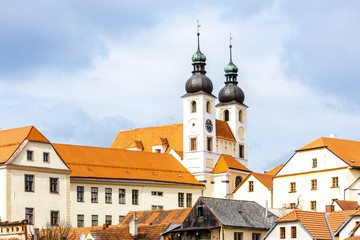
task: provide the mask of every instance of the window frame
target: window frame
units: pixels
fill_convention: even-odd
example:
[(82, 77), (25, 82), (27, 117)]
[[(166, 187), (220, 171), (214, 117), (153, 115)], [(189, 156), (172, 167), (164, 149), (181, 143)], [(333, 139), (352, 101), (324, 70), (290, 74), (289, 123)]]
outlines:
[(213, 150), (213, 138), (211, 137), (207, 137), (207, 142), (206, 140), (207, 146), (206, 145), (207, 151), (212, 152)]
[(60, 212), (58, 211), (50, 211), (50, 222), (51, 226), (59, 226), (60, 214)]
[(178, 194), (178, 207), (184, 207), (185, 206), (184, 203), (185, 194), (180, 192)]
[(84, 202), (84, 186), (77, 186), (77, 202)]
[(317, 163), (317, 158), (313, 158), (312, 161), (312, 168), (317, 168), (318, 164)]
[(192, 193), (186, 193), (186, 207), (192, 207)]
[(239, 144), (239, 158), (245, 158), (245, 146), (243, 144)]
[(91, 187), (91, 203), (98, 203), (98, 187)]
[(311, 189), (312, 191), (317, 190), (317, 179), (312, 179), (311, 182)]
[(190, 113), (196, 113), (197, 109), (197, 104), (195, 100), (194, 100), (192, 101), (191, 101), (190, 105), (191, 111), (190, 109)]
[(27, 161), (34, 161), (34, 156), (33, 151), (29, 150), (27, 150)]
[(110, 225), (112, 225), (112, 215), (105, 215), (105, 224)]
[[(24, 176), (24, 188), (25, 192), (34, 192), (35, 190), (35, 179), (34, 175), (26, 174)], [(31, 180), (29, 179), (30, 177), (31, 179)]]
[(296, 191), (296, 182), (290, 182), (290, 191), (288, 192), (292, 193), (295, 193)]
[(196, 151), (197, 149), (197, 138), (195, 137), (191, 137), (190, 140), (190, 151)]
[(234, 232), (234, 240), (243, 240), (243, 232)]
[(139, 190), (137, 189), (132, 189), (132, 205), (139, 205)]
[(208, 99), (206, 102), (206, 112), (210, 114), (212, 113), (211, 108), (211, 103)]
[(85, 227), (84, 226), (84, 214), (78, 214), (77, 217), (77, 228)]
[(92, 227), (97, 226), (98, 226), (98, 215), (91, 215), (91, 225)]
[(230, 113), (228, 109), (224, 110), (224, 121), (226, 121), (226, 122), (230, 120)]
[(253, 181), (248, 181), (248, 191), (250, 192), (254, 192), (254, 186)]
[(25, 208), (25, 219), (27, 220), (27, 224), (30, 225), (34, 225), (34, 208)]
[(119, 204), (126, 204), (126, 189), (119, 188)]
[(310, 201), (310, 210), (315, 211), (316, 211), (316, 205), (317, 205), (316, 201)]
[(259, 233), (252, 233), (252, 240), (260, 240), (261, 238), (261, 234)]
[(285, 227), (280, 227), (280, 239), (285, 239), (286, 237), (286, 232)]
[(50, 161), (50, 153), (48, 152), (43, 152), (43, 162), (45, 163), (49, 163)]
[(112, 188), (105, 188), (105, 203), (108, 204), (112, 204)]
[(291, 238), (297, 238), (297, 231), (296, 226), (291, 226)]
[(49, 179), (50, 187), (50, 193), (59, 193), (59, 178), (54, 178), (50, 177)]
[(339, 186), (338, 181), (338, 177), (332, 177), (332, 188), (338, 188)]

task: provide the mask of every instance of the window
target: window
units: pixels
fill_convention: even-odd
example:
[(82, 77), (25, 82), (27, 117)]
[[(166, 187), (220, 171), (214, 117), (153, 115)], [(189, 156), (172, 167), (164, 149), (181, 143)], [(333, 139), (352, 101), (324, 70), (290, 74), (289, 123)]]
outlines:
[(241, 158), (245, 158), (244, 145), (240, 144), (239, 147), (239, 157)]
[(311, 180), (311, 190), (317, 190), (317, 180), (315, 179), (313, 180)]
[(25, 175), (25, 191), (28, 192), (33, 192), (34, 190), (34, 175)]
[(112, 202), (112, 189), (110, 188), (105, 188), (105, 203), (107, 203), (111, 204)]
[(241, 232), (234, 232), (234, 240), (243, 240), (243, 233)]
[(119, 204), (125, 204), (126, 202), (126, 197), (125, 199), (126, 194), (126, 190), (124, 189), (119, 189)]
[(91, 202), (94, 203), (98, 203), (98, 187), (91, 187)]
[(240, 122), (244, 122), (244, 115), (243, 110), (239, 110), (239, 120)]
[(237, 176), (235, 180), (235, 187), (236, 187), (242, 182), (242, 178), (238, 176)]
[(285, 227), (280, 227), (280, 239), (285, 239)]
[(192, 194), (191, 193), (187, 193), (186, 196), (186, 206), (188, 207), (192, 207)]
[(338, 177), (332, 177), (332, 187), (334, 188), (338, 187)]
[(310, 201), (310, 209), (314, 211), (316, 211), (316, 201)]
[(44, 152), (43, 155), (43, 162), (49, 162), (49, 153), (48, 152)]
[(138, 200), (138, 196), (139, 192), (138, 190), (132, 190), (132, 205), (138, 205), (139, 204)]
[(105, 224), (110, 225), (112, 225), (112, 215), (106, 215), (105, 218)]
[(230, 111), (226, 110), (224, 112), (224, 121), (229, 121), (229, 112)]
[(119, 223), (120, 223), (124, 220), (125, 216), (123, 215), (119, 215)]
[(27, 151), (27, 160), (32, 161), (33, 159), (33, 151)]
[(152, 196), (163, 196), (163, 192), (155, 191), (153, 191), (151, 192)]
[(153, 210), (163, 210), (163, 206), (157, 205), (152, 205), (151, 208)]
[(197, 150), (197, 145), (196, 138), (191, 138), (190, 141), (190, 150), (193, 151)]
[(84, 187), (82, 186), (77, 186), (77, 202), (84, 202)]
[(296, 183), (295, 182), (291, 182), (290, 185), (290, 192), (296, 192)]
[(213, 147), (213, 139), (211, 137), (207, 137), (207, 151), (212, 151)]
[(317, 168), (317, 158), (313, 158), (312, 161), (312, 168)]
[(196, 111), (196, 101), (192, 101), (191, 104), (191, 113), (195, 113)]
[(161, 149), (155, 149), (155, 153), (161, 153)]
[(204, 213), (203, 211), (203, 207), (201, 206), (199, 206), (198, 209), (198, 217), (203, 217)]
[(32, 208), (25, 208), (25, 218), (27, 221), (27, 223), (31, 225), (34, 224), (33, 219), (34, 216), (33, 215), (34, 209)]
[(77, 226), (78, 228), (83, 227), (84, 227), (84, 215), (77, 215)]
[(250, 181), (248, 182), (249, 186), (249, 192), (253, 192), (254, 190), (253, 181)]
[(260, 233), (252, 233), (252, 240), (260, 240)]
[(206, 111), (207, 113), (211, 113), (211, 102), (209, 101), (207, 101), (206, 106)]
[(51, 226), (58, 226), (59, 224), (59, 211), (51, 211), (50, 216), (51, 220), (50, 223), (51, 221)]
[(292, 226), (294, 227), (291, 227), (291, 238), (296, 238), (297, 237), (296, 230), (296, 226)]
[(184, 193), (178, 193), (178, 207), (184, 207)]
[(59, 191), (59, 178), (50, 178), (50, 192), (53, 193), (58, 193)]
[(98, 226), (98, 215), (93, 215), (91, 216), (92, 226)]
[(294, 203), (290, 203), (290, 209), (295, 209), (296, 208), (296, 204)]

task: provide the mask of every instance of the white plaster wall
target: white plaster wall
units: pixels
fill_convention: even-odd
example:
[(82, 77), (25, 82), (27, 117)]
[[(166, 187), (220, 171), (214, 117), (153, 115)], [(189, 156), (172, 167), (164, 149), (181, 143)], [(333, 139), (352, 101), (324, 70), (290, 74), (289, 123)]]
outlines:
[[(184, 193), (184, 205), (186, 208), (186, 193), (192, 193), (192, 204), (194, 204), (201, 195), (203, 188), (191, 186), (168, 185), (140, 184), (114, 183), (89, 182), (72, 180), (70, 185), (71, 215), (71, 223), (73, 226), (77, 226), (77, 214), (84, 214), (84, 226), (91, 226), (91, 215), (98, 215), (98, 221), (99, 225), (105, 224), (105, 215), (112, 215), (112, 224), (118, 224), (119, 220), (119, 215), (125, 216), (129, 211), (150, 210), (152, 205), (162, 205), (164, 210), (175, 209), (179, 208), (178, 205), (178, 192)], [(84, 202), (77, 202), (77, 186), (84, 186)], [(91, 203), (91, 187), (98, 187), (98, 203)], [(133, 188), (139, 190), (139, 205), (132, 205), (132, 192)], [(105, 188), (112, 188), (112, 203), (110, 204), (105, 203)], [(126, 204), (119, 204), (119, 189), (126, 189)], [(152, 196), (150, 191), (162, 191), (164, 196)]]
[[(271, 205), (271, 191), (266, 187), (252, 175), (242, 184), (242, 185), (234, 194), (234, 199), (239, 200), (245, 200), (254, 201), (261, 205), (261, 206), (266, 207), (266, 201), (268, 202), (268, 206), (270, 209)], [(249, 192), (249, 181), (253, 181), (253, 192)]]
[(228, 177), (225, 172), (221, 174), (213, 174), (213, 178), (214, 184), (212, 184), (213, 191), (212, 192), (212, 196), (216, 198), (223, 198), (226, 196), (227, 192), (228, 184), (225, 182), (228, 181)]
[(0, 221), (5, 221), (6, 219), (6, 202), (7, 204), (6, 197), (6, 169), (4, 168), (0, 168)]
[(227, 240), (234, 239), (234, 232), (242, 232), (243, 234), (243, 239), (246, 240), (251, 240), (252, 238), (252, 234), (255, 233), (260, 233), (260, 239), (262, 239), (265, 235), (267, 232), (267, 230), (254, 229), (238, 228), (225, 228), (223, 229), (224, 235), (224, 239)]
[[(296, 222), (281, 222), (283, 223), (278, 223), (275, 227), (266, 238), (262, 239), (265, 240), (279, 240), (280, 238), (280, 227), (285, 227), (285, 240), (291, 240), (295, 239), (306, 240), (312, 240), (312, 239), (308, 233)], [(297, 238), (291, 238), (291, 227), (294, 227), (292, 226), (296, 226), (297, 236)]]

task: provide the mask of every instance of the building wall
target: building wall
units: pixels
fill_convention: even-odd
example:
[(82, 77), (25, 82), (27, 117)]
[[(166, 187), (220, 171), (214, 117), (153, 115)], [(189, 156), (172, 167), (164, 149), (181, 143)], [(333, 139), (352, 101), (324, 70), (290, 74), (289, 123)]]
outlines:
[[(163, 206), (164, 210), (174, 209), (178, 208), (178, 193), (184, 193), (184, 207), (186, 207), (186, 193), (192, 193), (192, 206), (202, 194), (203, 187), (193, 186), (171, 185), (149, 184), (136, 184), (92, 181), (94, 182), (71, 180), (70, 188), (71, 210), (71, 223), (75, 228), (77, 225), (77, 215), (84, 215), (84, 226), (86, 227), (91, 226), (91, 215), (98, 215), (98, 225), (101, 225), (105, 223), (105, 215), (112, 215), (112, 224), (118, 224), (119, 220), (119, 216), (125, 216), (129, 211), (150, 210), (152, 209), (152, 205)], [(84, 186), (84, 202), (77, 202), (77, 186)], [(91, 201), (91, 187), (98, 187), (98, 203), (92, 203)], [(112, 203), (105, 203), (105, 188), (112, 188)], [(139, 205), (133, 205), (132, 203), (132, 190), (139, 190)], [(119, 204), (119, 189), (125, 189), (126, 193), (126, 204)], [(151, 191), (163, 192), (163, 196), (153, 196)]]
[(299, 222), (281, 222), (283, 223), (278, 223), (275, 227), (269, 234), (266, 238), (262, 239), (265, 240), (276, 240), (281, 239), (280, 236), (280, 229), (281, 227), (285, 227), (285, 238), (282, 239), (288, 240), (292, 240), (296, 238), (291, 238), (291, 227), (296, 227), (297, 235), (296, 239), (307, 240), (311, 240), (314, 238), (311, 238), (309, 234), (297, 223)]
[[(349, 237), (349, 234), (353, 229), (356, 226), (357, 222), (360, 222), (360, 216), (353, 216), (353, 217), (340, 232), (339, 235), (339, 240), (343, 240)], [(355, 231), (356, 235), (354, 236), (359, 236), (357, 231), (356, 233)]]
[(224, 238), (221, 238), (225, 240), (230, 239), (234, 239), (234, 234), (235, 232), (239, 232), (243, 233), (243, 239), (245, 240), (249, 240), (253, 239), (252, 236), (253, 233), (260, 233), (260, 239), (262, 239), (265, 235), (267, 232), (267, 230), (252, 229), (240, 228), (223, 228), (222, 230)]

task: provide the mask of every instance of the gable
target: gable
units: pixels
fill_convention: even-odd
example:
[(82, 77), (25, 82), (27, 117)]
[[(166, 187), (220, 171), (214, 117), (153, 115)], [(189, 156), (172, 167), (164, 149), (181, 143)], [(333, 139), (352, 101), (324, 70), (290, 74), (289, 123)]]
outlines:
[(249, 172), (251, 171), (233, 157), (232, 156), (223, 154), (218, 161), (212, 173), (224, 173), (231, 169)]

